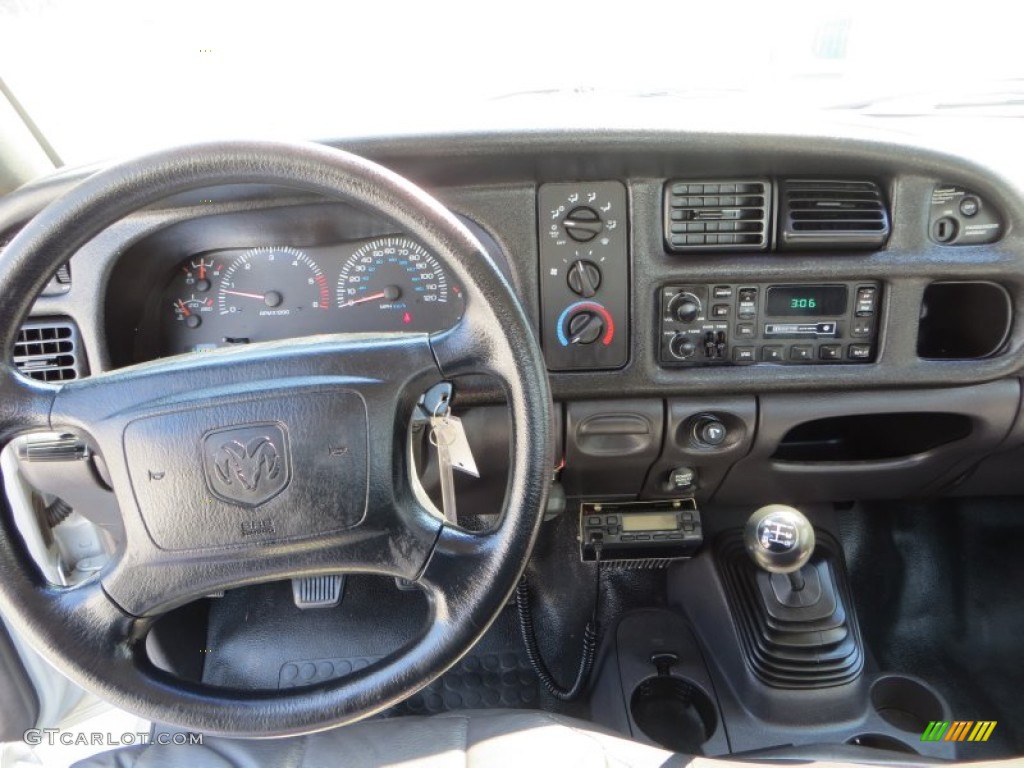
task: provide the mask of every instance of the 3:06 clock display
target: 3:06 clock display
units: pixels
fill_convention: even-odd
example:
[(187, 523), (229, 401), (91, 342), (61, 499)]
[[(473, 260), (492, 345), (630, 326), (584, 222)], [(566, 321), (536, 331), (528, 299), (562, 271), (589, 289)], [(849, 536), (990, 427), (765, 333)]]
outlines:
[(768, 287), (766, 299), (766, 315), (772, 317), (810, 316), (818, 317), (840, 316), (847, 312), (847, 287), (842, 285), (777, 285)]

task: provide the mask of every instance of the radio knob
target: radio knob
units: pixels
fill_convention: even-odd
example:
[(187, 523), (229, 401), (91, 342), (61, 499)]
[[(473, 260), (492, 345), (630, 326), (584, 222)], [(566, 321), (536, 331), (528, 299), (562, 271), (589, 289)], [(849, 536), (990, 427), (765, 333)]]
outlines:
[(690, 338), (682, 334), (678, 334), (670, 340), (669, 349), (675, 358), (683, 359), (691, 358), (696, 351), (696, 346)]
[(598, 236), (604, 229), (604, 223), (597, 211), (584, 205), (570, 211), (562, 221), (562, 226), (570, 238), (578, 242), (589, 242)]
[(567, 280), (569, 288), (575, 293), (585, 298), (591, 298), (596, 294), (601, 282), (601, 273), (599, 267), (591, 261), (583, 260), (576, 260), (570, 268)]
[(697, 297), (690, 293), (680, 293), (673, 298), (670, 305), (670, 310), (677, 320), (683, 323), (690, 323), (697, 319), (701, 311), (701, 302)]

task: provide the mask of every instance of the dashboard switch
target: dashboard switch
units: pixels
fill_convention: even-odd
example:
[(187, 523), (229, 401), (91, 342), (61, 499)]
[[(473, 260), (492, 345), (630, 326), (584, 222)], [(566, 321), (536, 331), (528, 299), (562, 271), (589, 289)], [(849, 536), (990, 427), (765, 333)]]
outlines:
[(575, 294), (588, 298), (595, 296), (600, 286), (601, 280), (601, 272), (597, 265), (587, 260), (577, 260), (571, 267), (567, 278), (569, 287)]
[(599, 213), (590, 207), (582, 206), (570, 211), (563, 220), (562, 225), (566, 233), (573, 240), (577, 242), (588, 242), (596, 238), (603, 230), (605, 225)]
[(669, 475), (668, 488), (669, 492), (689, 492), (696, 489), (698, 476), (697, 470), (691, 467), (685, 466), (674, 469)]
[(726, 439), (728, 433), (724, 423), (716, 417), (712, 416), (704, 416), (698, 418), (695, 422), (692, 431), (694, 441), (699, 445), (705, 447), (716, 447), (722, 444)]

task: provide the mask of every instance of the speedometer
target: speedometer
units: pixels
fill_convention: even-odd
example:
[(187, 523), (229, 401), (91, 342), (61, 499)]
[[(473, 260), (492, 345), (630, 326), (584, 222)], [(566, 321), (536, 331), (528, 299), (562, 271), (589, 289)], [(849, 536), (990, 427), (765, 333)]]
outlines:
[(337, 287), (336, 305), (344, 314), (348, 330), (409, 331), (435, 331), (450, 327), (462, 312), (462, 296), (457, 287), (451, 284), (445, 271), (437, 258), (419, 243), (405, 236), (391, 236), (371, 240), (357, 248), (342, 265)]

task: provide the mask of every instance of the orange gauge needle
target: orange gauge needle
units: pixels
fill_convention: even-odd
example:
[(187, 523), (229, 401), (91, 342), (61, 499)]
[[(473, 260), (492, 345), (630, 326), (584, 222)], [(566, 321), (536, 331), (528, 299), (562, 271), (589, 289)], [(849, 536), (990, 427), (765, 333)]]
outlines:
[(181, 311), (184, 317), (188, 317), (192, 314), (184, 304), (182, 300), (179, 299), (177, 304)]
[(386, 298), (386, 293), (382, 291), (371, 295), (350, 300), (340, 305), (340, 308), (349, 307), (363, 303)]
[(382, 290), (374, 294), (350, 300), (339, 305), (339, 308), (344, 308), (372, 301), (383, 299), (390, 301), (395, 301), (400, 297), (401, 291), (398, 286), (389, 285)]

